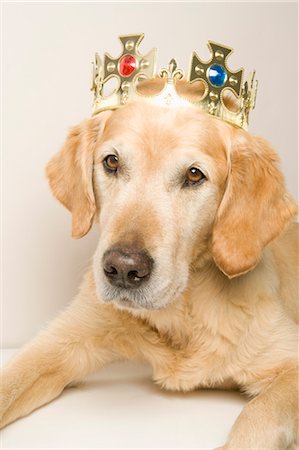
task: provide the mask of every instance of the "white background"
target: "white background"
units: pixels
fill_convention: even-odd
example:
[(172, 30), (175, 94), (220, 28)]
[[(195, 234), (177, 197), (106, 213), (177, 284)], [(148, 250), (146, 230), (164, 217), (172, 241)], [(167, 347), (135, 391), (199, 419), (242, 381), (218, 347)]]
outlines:
[(211, 40), (232, 46), (236, 52), (230, 57), (230, 66), (234, 71), (243, 65), (247, 73), (255, 67), (259, 81), (259, 89), (256, 109), (251, 116), (250, 132), (262, 135), (270, 140), (279, 153), (289, 189), (296, 196), (297, 172), (297, 5), (293, 3), (7, 3), (3, 5), (2, 83), (3, 93), (2, 106), (3, 110), (2, 169), (3, 178), (2, 209), (3, 241), (3, 288), (2, 310), (3, 346), (16, 348), (28, 340), (72, 298), (89, 263), (97, 238), (96, 229), (79, 242), (70, 239), (70, 214), (52, 198), (44, 174), (44, 166), (61, 145), (69, 128), (91, 114), (92, 95), (89, 91), (90, 79), (90, 64), (95, 51), (118, 56), (121, 49), (117, 35), (144, 32), (146, 36), (141, 48), (144, 53), (154, 47), (158, 47), (158, 68), (165, 65), (174, 55), (182, 67), (188, 68), (191, 53), (194, 49), (202, 59), (209, 59), (206, 41)]

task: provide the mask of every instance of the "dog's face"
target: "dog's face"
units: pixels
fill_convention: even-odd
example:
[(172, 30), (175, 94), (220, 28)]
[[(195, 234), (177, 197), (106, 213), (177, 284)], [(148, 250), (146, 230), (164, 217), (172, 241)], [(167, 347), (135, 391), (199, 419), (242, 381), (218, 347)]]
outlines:
[(214, 261), (223, 272), (230, 277), (242, 274), (253, 268), (259, 261), (263, 247), (280, 232), (297, 210), (285, 190), (282, 176), (276, 165), (277, 157), (266, 142), (198, 111), (191, 109), (169, 109), (138, 102), (115, 111), (104, 112), (73, 129), (62, 151), (50, 161), (47, 172), (54, 194), (73, 213), (73, 237), (80, 237), (87, 233), (94, 218), (98, 223), (100, 236), (93, 263), (97, 294), (102, 301), (116, 303), (119, 307), (155, 309), (163, 308), (178, 297), (187, 286), (190, 271), (197, 269), (206, 262)]
[(162, 308), (179, 295), (186, 288), (190, 265), (206, 252), (212, 224), (222, 196), (227, 175), (227, 163), (226, 148), (218, 128), (207, 116), (190, 110), (157, 108), (146, 104), (133, 104), (111, 114), (107, 121), (101, 142), (95, 153), (94, 170), (94, 182), (99, 214), (100, 239), (94, 258), (94, 273), (98, 295), (104, 302), (116, 301), (119, 305), (152, 309)]

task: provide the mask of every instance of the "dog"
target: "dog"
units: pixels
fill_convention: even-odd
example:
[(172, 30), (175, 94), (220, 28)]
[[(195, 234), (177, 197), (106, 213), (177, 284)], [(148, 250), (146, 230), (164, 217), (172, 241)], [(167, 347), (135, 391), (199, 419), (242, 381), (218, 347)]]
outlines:
[[(153, 380), (165, 389), (188, 391), (201, 388), (240, 389), (251, 398), (236, 421), (223, 449), (295, 449), (298, 444), (298, 344), (297, 255), (298, 229), (294, 219), (297, 207), (286, 189), (276, 153), (265, 140), (198, 110), (190, 108), (164, 108), (139, 100), (113, 111), (104, 111), (72, 128), (61, 151), (52, 158), (46, 171), (53, 194), (72, 214), (72, 236), (77, 239), (87, 234), (93, 223), (97, 223), (100, 238), (91, 266), (85, 276), (78, 295), (55, 321), (7, 364), (2, 373), (0, 414), (3, 427), (60, 395), (65, 387), (81, 380), (88, 374), (118, 359), (142, 360), (150, 363), (153, 369)], [(156, 92), (160, 81), (144, 82), (144, 92)], [(191, 98), (194, 93), (182, 80), (177, 85)]]

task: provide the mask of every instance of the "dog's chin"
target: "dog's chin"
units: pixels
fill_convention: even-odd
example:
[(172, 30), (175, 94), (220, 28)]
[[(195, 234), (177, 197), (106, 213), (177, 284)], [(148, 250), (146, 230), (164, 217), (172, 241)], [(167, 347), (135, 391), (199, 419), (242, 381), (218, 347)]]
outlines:
[[(106, 283), (104, 285), (102, 284), (100, 289), (97, 289), (97, 297), (103, 302), (107, 304), (111, 304), (115, 305), (118, 309), (141, 310), (156, 310), (165, 309), (169, 303), (172, 299), (170, 298), (168, 303), (165, 295), (154, 295), (150, 289), (137, 289), (129, 290), (116, 288)], [(164, 300), (161, 303), (161, 298)]]
[(137, 310), (148, 309), (148, 310), (155, 309), (159, 309), (149, 305), (145, 306), (132, 300), (127, 297), (122, 297), (114, 300), (113, 301), (114, 305), (118, 308), (120, 309), (133, 310)]
[(105, 303), (114, 304), (117, 308), (121, 309), (130, 310), (157, 310), (165, 308), (166, 305), (160, 305), (150, 301), (146, 301), (146, 299), (139, 300), (135, 295), (133, 299), (128, 295), (121, 294), (121, 295), (114, 298), (109, 297), (107, 298), (101, 296), (101, 300)]

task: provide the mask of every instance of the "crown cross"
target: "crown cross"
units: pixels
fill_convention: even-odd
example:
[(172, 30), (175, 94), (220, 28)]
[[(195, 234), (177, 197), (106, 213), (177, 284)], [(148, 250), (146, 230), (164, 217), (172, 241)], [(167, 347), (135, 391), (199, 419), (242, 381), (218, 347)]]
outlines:
[(209, 41), (208, 45), (212, 53), (211, 60), (205, 63), (201, 60), (195, 52), (193, 52), (191, 64), (190, 82), (198, 80), (204, 81), (208, 89), (208, 94), (210, 97), (211, 101), (216, 101), (216, 99), (220, 99), (221, 94), (224, 89), (228, 88), (234, 92), (236, 96), (240, 97), (243, 73), (243, 69), (233, 72), (228, 68), (227, 63), (228, 56), (232, 53), (232, 49), (228, 47), (222, 46), (213, 42)]
[(222, 93), (225, 89), (229, 89), (234, 92), (237, 97), (240, 97), (241, 85), (242, 87), (243, 68), (234, 73), (227, 67), (227, 59), (233, 50), (228, 47), (222, 46), (216, 43), (209, 41), (208, 44), (212, 54), (211, 59), (207, 62), (202, 61), (194, 51), (191, 62), (191, 68), (189, 81), (191, 82), (200, 80), (204, 82), (206, 86), (206, 95), (208, 98), (208, 112), (213, 115), (217, 113), (217, 107), (221, 100)]
[(143, 78), (152, 78), (155, 72), (156, 49), (152, 49), (148, 54), (142, 55), (139, 51), (139, 45), (144, 38), (144, 34), (138, 34), (134, 35), (128, 35), (119, 37), (123, 47), (121, 55), (115, 59), (105, 52), (103, 64), (97, 53), (94, 65), (93, 85), (91, 89), (95, 91), (95, 103), (101, 105), (101, 109), (109, 109), (111, 105), (111, 98), (106, 99), (103, 93), (103, 87), (106, 82), (113, 77), (117, 78), (119, 82), (119, 87), (117, 91), (112, 94), (113, 101), (121, 105), (126, 104), (129, 98), (132, 84), (136, 82), (136, 79)]
[(112, 58), (107, 52), (104, 57), (104, 82), (108, 80), (112, 75), (120, 76), (122, 82), (131, 82), (137, 72), (142, 73), (148, 77), (152, 77), (154, 70), (154, 65), (156, 53), (156, 49), (152, 49), (148, 54), (143, 56), (139, 52), (139, 45), (144, 37), (143, 33), (136, 35), (120, 36), (119, 38), (123, 46), (122, 54), (117, 58)]
[[(234, 51), (229, 47), (225, 46), (209, 41), (208, 46), (211, 52), (211, 59), (207, 62), (202, 61), (194, 51), (192, 55), (189, 82), (200, 81), (204, 82), (206, 89), (204, 96), (201, 100), (200, 104), (201, 108), (206, 110), (210, 115), (215, 115), (221, 119), (234, 124), (240, 127), (247, 128), (250, 110), (254, 108), (257, 89), (257, 81), (254, 86), (254, 77), (255, 73), (253, 73), (249, 90), (247, 80), (242, 88), (243, 68), (234, 72), (229, 69), (227, 63), (228, 56)], [(227, 89), (231, 91), (241, 100), (238, 114), (229, 111), (223, 102), (223, 92)]]

